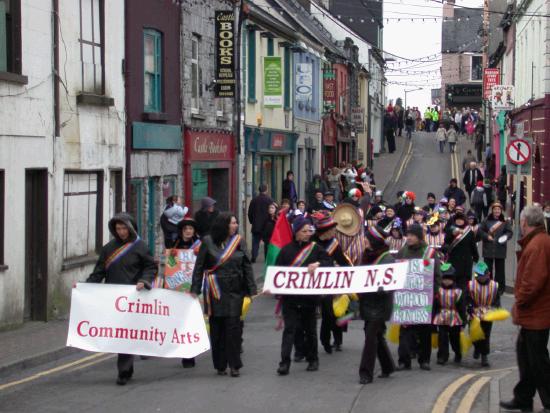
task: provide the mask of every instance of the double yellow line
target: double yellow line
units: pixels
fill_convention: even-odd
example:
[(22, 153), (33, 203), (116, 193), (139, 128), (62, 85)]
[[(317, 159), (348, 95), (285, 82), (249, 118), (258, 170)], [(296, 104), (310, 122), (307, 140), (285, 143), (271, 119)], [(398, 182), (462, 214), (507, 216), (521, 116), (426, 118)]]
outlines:
[(458, 187), (460, 188), (461, 184), (461, 166), (459, 162), (457, 151), (457, 146), (455, 146), (455, 150), (451, 155), (451, 176), (452, 178), (456, 178), (458, 183)]
[(410, 160), (412, 157), (413, 149), (412, 151), (413, 146), (412, 141), (411, 139), (408, 144), (408, 147), (407, 152), (403, 161), (401, 164), (395, 179), (395, 182), (399, 182), (400, 178), (402, 174), (406, 169)]
[(30, 382), (46, 376), (66, 370), (74, 371), (89, 367), (107, 360), (113, 358), (115, 354), (97, 353), (92, 355), (84, 357), (75, 361), (64, 364), (35, 374), (19, 380), (13, 381), (0, 385), (0, 391), (5, 390), (12, 387)]

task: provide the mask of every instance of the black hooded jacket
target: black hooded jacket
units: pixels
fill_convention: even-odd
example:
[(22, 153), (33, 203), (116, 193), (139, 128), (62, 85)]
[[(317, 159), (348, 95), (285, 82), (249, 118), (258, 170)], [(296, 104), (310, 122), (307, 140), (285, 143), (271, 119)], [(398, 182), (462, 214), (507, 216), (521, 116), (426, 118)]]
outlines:
[[(136, 230), (137, 227), (132, 217), (126, 213), (118, 213), (109, 222), (108, 226), (110, 231), (114, 238), (110, 241), (102, 248), (96, 265), (86, 282), (96, 283), (119, 284), (134, 285), (140, 282), (144, 283), (146, 288), (150, 289), (157, 269), (156, 265), (153, 258), (150, 254), (146, 244), (143, 240), (139, 239)], [(107, 269), (106, 262), (111, 255), (118, 249), (128, 243), (134, 243), (121, 258), (112, 263)], [(122, 241), (118, 236), (116, 232), (116, 223), (124, 224), (128, 227), (130, 234), (128, 240)]]

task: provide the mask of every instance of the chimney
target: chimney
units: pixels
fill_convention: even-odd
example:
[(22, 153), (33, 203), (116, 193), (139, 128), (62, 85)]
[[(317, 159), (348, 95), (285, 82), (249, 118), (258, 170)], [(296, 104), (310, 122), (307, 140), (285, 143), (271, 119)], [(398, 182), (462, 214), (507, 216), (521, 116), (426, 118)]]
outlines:
[(309, 13), (311, 13), (311, 0), (297, 0), (300, 5)]
[(454, 14), (455, 0), (447, 0), (443, 5), (443, 17), (449, 18), (453, 18), (454, 16)]

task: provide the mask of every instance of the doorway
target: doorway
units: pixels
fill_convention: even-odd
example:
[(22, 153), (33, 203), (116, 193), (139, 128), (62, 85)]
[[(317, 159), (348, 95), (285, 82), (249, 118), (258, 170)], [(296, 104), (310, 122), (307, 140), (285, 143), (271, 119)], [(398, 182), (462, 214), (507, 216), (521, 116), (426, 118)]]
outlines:
[(25, 191), (25, 249), (26, 253), (25, 280), (25, 301), (24, 316), (26, 320), (47, 321), (48, 271), (48, 194), (47, 169), (39, 170), (26, 170)]

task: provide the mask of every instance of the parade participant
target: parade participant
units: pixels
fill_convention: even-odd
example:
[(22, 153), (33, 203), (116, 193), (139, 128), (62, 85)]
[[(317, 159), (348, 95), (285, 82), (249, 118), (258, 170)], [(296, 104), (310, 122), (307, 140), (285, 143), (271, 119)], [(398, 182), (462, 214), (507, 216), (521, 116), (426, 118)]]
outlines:
[(438, 289), (434, 299), (434, 309), (435, 315), (432, 323), (438, 327), (438, 343), (437, 364), (443, 365), (447, 363), (449, 356), (449, 340), (452, 349), (455, 353), (454, 362), (459, 364), (462, 360), (460, 344), (460, 333), (465, 320), (463, 290), (458, 287), (455, 282), (455, 271), (452, 264), (446, 263), (441, 265), (441, 285)]
[(334, 168), (329, 169), (326, 176), (329, 188), (333, 193), (335, 197), (335, 201), (338, 203), (340, 202), (343, 188), (341, 180), (341, 171), (336, 167), (332, 167)]
[[(389, 233), (392, 227), (393, 222), (397, 219), (395, 209), (393, 206), (387, 206), (384, 212), (384, 216), (382, 218), (378, 223), (384, 230), (387, 233)], [(402, 228), (402, 223), (400, 219), (400, 224)]]
[(316, 196), (317, 192), (321, 192), (321, 200), (322, 202), (322, 197), (324, 193), (328, 190), (328, 186), (319, 174), (315, 174), (311, 182), (309, 183), (307, 191), (307, 202), (309, 206), (310, 206), (316, 202)]
[(383, 192), (379, 190), (375, 192), (375, 194), (373, 204), (374, 205), (387, 207), (387, 203), (383, 200)]
[(337, 222), (336, 233), (336, 238), (340, 244), (344, 252), (351, 260), (354, 265), (358, 265), (361, 261), (362, 253), (364, 250), (364, 241), (363, 220), (358, 209), (349, 204), (340, 204), (335, 210), (333, 214), (333, 219)]
[(479, 235), (482, 241), (482, 254), (483, 258), (494, 278), (498, 283), (499, 287), (499, 296), (504, 293), (506, 285), (505, 268), (505, 264), (507, 253), (507, 242), (512, 238), (513, 234), (510, 222), (504, 218), (503, 209), (501, 203), (495, 203), (491, 206), (489, 215), (482, 223), (479, 228)]
[[(268, 246), (276, 224), (278, 214), (277, 213), (277, 204), (273, 203), (268, 206), (268, 217), (264, 224), (262, 231), (262, 241), (264, 242), (264, 246)], [(268, 248), (266, 247), (264, 250), (264, 263), (267, 256), (267, 252)]]
[[(304, 353), (308, 363), (307, 371), (317, 371), (319, 366), (317, 344), (316, 309), (319, 302), (319, 295), (284, 295), (281, 299), (284, 328), (282, 337), (281, 360), (277, 373), (281, 375), (288, 375), (291, 363), (291, 353), (294, 344), (297, 327), (299, 320), (304, 334)], [(318, 266), (330, 266), (331, 260), (323, 248), (316, 243), (311, 241), (313, 230), (311, 220), (300, 215), (295, 217), (292, 223), (293, 241), (282, 248), (276, 262), (276, 266), (307, 267), (308, 271), (312, 274)]]
[(471, 210), (469, 210), (466, 215), (468, 222), (468, 224), (474, 233), (474, 237), (476, 242), (477, 243), (481, 240), (479, 230), (479, 223), (476, 216), (475, 212)]
[[(360, 384), (372, 383), (376, 357), (381, 365), (380, 378), (388, 378), (395, 370), (395, 365), (384, 336), (386, 329), (385, 322), (391, 318), (393, 307), (393, 292), (385, 292), (382, 287), (376, 292), (359, 294), (360, 304), (360, 313), (364, 323), (365, 340), (359, 370)], [(361, 265), (394, 264), (395, 260), (389, 252), (389, 248), (385, 241), (386, 235), (381, 227), (370, 227), (366, 233), (366, 242)]]
[(442, 208), (442, 207), (446, 209), (448, 205), (448, 198), (446, 197), (444, 197), (440, 199), (438, 206), (438, 208)]
[(430, 191), (427, 195), (427, 203), (423, 208), (423, 210), (427, 212), (428, 214), (432, 214), (436, 209), (437, 207), (435, 194), (431, 192)]
[(444, 195), (447, 199), (449, 199), (454, 198), (457, 204), (459, 205), (463, 205), (466, 201), (466, 196), (464, 192), (461, 188), (458, 187), (458, 183), (457, 179), (453, 178), (450, 181), (449, 187), (445, 190)]
[[(98, 260), (93, 271), (85, 282), (94, 283), (136, 285), (136, 290), (151, 289), (152, 284), (157, 268), (153, 258), (150, 254), (147, 246), (143, 240), (138, 236), (136, 223), (128, 213), (118, 213), (108, 222), (108, 227), (113, 239), (103, 246), (100, 252)], [(128, 354), (118, 354), (117, 366), (118, 372), (117, 385), (124, 385), (131, 379), (134, 371), (133, 366), (134, 355)]]
[(357, 188), (353, 188), (348, 191), (348, 197), (344, 199), (343, 203), (351, 204), (352, 205), (358, 208), (360, 207), (359, 199), (360, 200), (362, 195), (361, 191)]
[(333, 191), (329, 190), (325, 192), (324, 197), (323, 203), (324, 207), (323, 210), (326, 210), (330, 212), (334, 210), (335, 209), (337, 205), (334, 201), (334, 195)]
[(424, 231), (426, 228), (424, 227), (426, 227), (425, 223), (426, 213), (423, 209), (419, 207), (415, 207), (414, 213), (412, 218), (411, 219), (407, 224), (407, 225), (411, 225), (415, 223), (418, 224), (423, 227)]
[[(411, 370), (411, 349), (414, 345), (414, 341), (418, 339), (418, 361), (421, 369), (426, 371), (431, 370), (430, 366), (431, 350), (431, 336), (433, 329), (432, 324), (423, 324), (419, 325), (402, 325), (400, 330), (398, 354), (399, 356), (399, 369)], [(439, 269), (440, 263), (435, 250), (427, 245), (424, 240), (423, 228), (419, 224), (414, 224), (407, 229), (406, 243), (396, 256), (396, 259), (434, 259), (434, 293), (439, 287), (440, 273)]]
[(414, 202), (416, 198), (415, 193), (410, 191), (404, 191), (402, 198), (403, 202), (397, 210), (397, 215), (401, 220), (405, 225), (414, 214), (415, 206)]
[(457, 211), (457, 201), (453, 198), (449, 198), (447, 209), (451, 217), (455, 215)]
[[(351, 261), (342, 250), (341, 246), (335, 237), (337, 224), (333, 219), (325, 210), (323, 213), (318, 213), (312, 216), (315, 227), (315, 234), (312, 240), (324, 249), (331, 260), (330, 266), (338, 265), (344, 267), (353, 265)], [(333, 348), (331, 344), (331, 332), (334, 338), (334, 347), (335, 351), (341, 351), (343, 339), (343, 332), (348, 328), (337, 326), (333, 308), (334, 295), (326, 295), (321, 301), (322, 321), (320, 331), (320, 340), (326, 353), (331, 354)]]
[(448, 262), (451, 263), (455, 271), (455, 276), (457, 287), (464, 290), (468, 281), (471, 279), (471, 271), (473, 263), (479, 261), (479, 255), (473, 231), (467, 224), (467, 219), (465, 215), (458, 212), (449, 224), (446, 229), (445, 243), (443, 249), (446, 253), (448, 257)]
[(295, 205), (298, 199), (296, 187), (294, 180), (294, 175), (293, 171), (287, 171), (286, 178), (283, 182), (282, 189), (282, 197), (290, 200), (292, 205)]
[(285, 209), (289, 211), (290, 212), (292, 208), (291, 209), (291, 204), (289, 200), (287, 199), (282, 199), (281, 202), (281, 210), (285, 210)]
[(194, 218), (196, 222), (197, 228), (197, 233), (201, 238), (210, 233), (210, 228), (212, 223), (219, 214), (219, 212), (216, 208), (216, 202), (213, 198), (207, 197), (201, 198), (201, 209), (195, 213)]
[(376, 205), (371, 208), (370, 208), (366, 221), (366, 226), (370, 227), (372, 226), (376, 226), (380, 220), (384, 217), (384, 211), (380, 206)]
[(246, 253), (244, 242), (238, 233), (239, 225), (237, 219), (232, 213), (223, 212), (212, 222), (211, 235), (203, 238), (193, 273), (193, 280), (191, 288), (191, 293), (196, 296), (202, 293), (204, 297), (206, 310), (209, 317), (211, 349), (214, 367), (219, 375), (227, 375), (226, 370), (229, 365), (231, 377), (238, 377), (243, 366), (240, 354), (242, 333), (240, 319), (244, 296), (252, 297), (257, 294), (257, 289), (251, 263)]
[(488, 356), (490, 349), (490, 338), (492, 327), (492, 322), (484, 321), (483, 318), (491, 308), (499, 306), (498, 283), (491, 279), (491, 273), (487, 265), (483, 262), (479, 262), (474, 268), (474, 279), (468, 283), (468, 294), (467, 298), (468, 304), (468, 311), (471, 316), (479, 318), (484, 335), (484, 339), (474, 342), (474, 359), (478, 359), (481, 355), (481, 367), (489, 367)]
[[(196, 234), (196, 223), (194, 219), (188, 216), (187, 216), (178, 223), (178, 237), (175, 242), (173, 247), (170, 252), (170, 255), (174, 256), (179, 254), (178, 250), (182, 250), (181, 255), (187, 257), (186, 268), (186, 274), (189, 274), (189, 279), (183, 283), (175, 285), (165, 278), (164, 283), (164, 288), (170, 289), (174, 289), (185, 292), (190, 292), (193, 270), (201, 243), (200, 239)], [(187, 359), (183, 357), (182, 362), (183, 368), (190, 368), (195, 367), (195, 359), (193, 358)]]
[(445, 234), (441, 228), (440, 214), (436, 212), (428, 219), (427, 223), (428, 231), (426, 231), (425, 240), (426, 244), (431, 247), (435, 249), (439, 252), (444, 244)]
[(306, 205), (305, 201), (301, 200), (300, 199), (297, 203), (297, 211), (299, 211), (302, 215), (307, 216), (308, 214), (306, 210)]
[[(396, 254), (403, 247), (405, 243), (405, 238), (403, 237), (402, 224), (399, 218), (396, 218), (396, 220), (392, 222), (390, 230), (390, 236), (386, 240), (387, 243), (392, 254)], [(383, 228), (385, 233), (385, 228)]]
[(188, 208), (182, 205), (182, 199), (178, 196), (174, 195), (167, 198), (166, 205), (160, 220), (160, 225), (164, 235), (165, 248), (172, 248), (173, 245), (178, 236), (178, 230), (177, 225), (184, 217), (188, 213)]
[(394, 207), (396, 211), (396, 213), (401, 206), (402, 206), (403, 202), (403, 195), (405, 191), (398, 191), (396, 194), (396, 202), (394, 205)]
[(315, 191), (314, 199), (313, 203), (309, 204), (308, 212), (311, 214), (316, 212), (319, 211), (325, 210), (326, 208), (323, 201), (324, 201), (324, 197), (323, 193), (319, 190)]

